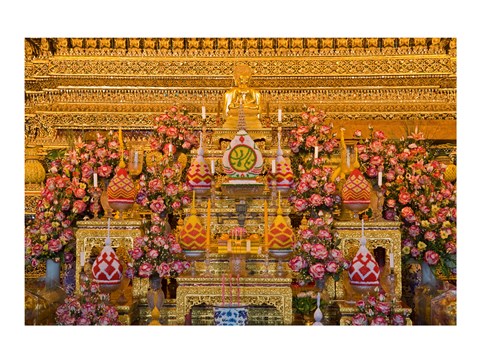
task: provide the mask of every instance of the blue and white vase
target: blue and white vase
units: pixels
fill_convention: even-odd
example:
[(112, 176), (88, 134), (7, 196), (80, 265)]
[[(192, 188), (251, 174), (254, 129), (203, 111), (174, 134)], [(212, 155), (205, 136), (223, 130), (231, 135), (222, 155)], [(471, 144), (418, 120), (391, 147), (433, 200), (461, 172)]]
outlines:
[(248, 321), (248, 311), (247, 307), (243, 306), (219, 306), (214, 308), (214, 322), (216, 326), (243, 326), (247, 325)]

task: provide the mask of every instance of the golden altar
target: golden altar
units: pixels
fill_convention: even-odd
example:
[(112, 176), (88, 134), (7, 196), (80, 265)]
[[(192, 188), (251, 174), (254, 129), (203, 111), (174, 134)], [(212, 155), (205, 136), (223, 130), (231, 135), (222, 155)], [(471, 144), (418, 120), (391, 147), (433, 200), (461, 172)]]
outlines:
[[(237, 279), (234, 279), (235, 286), (231, 288), (229, 284), (222, 285), (222, 276), (184, 276), (177, 277), (178, 283), (176, 305), (176, 319), (177, 325), (183, 325), (185, 322), (185, 317), (194, 306), (203, 304), (212, 306), (224, 304), (237, 304), (237, 302), (247, 306), (258, 305), (269, 305), (275, 307), (282, 316), (284, 325), (291, 325), (293, 320), (292, 309), (292, 292), (291, 285), (292, 279), (289, 277), (276, 277), (254, 276), (240, 277), (237, 287)], [(229, 278), (224, 281), (229, 283)]]

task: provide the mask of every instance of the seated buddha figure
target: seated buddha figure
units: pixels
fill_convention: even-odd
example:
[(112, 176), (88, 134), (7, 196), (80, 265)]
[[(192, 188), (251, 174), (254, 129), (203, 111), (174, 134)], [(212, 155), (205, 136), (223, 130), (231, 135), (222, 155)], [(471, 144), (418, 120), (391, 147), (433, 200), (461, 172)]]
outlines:
[(234, 71), (235, 87), (228, 90), (227, 91), (224, 96), (224, 115), (226, 120), (223, 125), (223, 128), (236, 130), (238, 123), (238, 112), (241, 101), (244, 109), (246, 124), (246, 130), (255, 129), (263, 129), (262, 125), (260, 121), (260, 93), (259, 91), (249, 87), (248, 84), (252, 74), (252, 70), (247, 64), (240, 64), (235, 67)]

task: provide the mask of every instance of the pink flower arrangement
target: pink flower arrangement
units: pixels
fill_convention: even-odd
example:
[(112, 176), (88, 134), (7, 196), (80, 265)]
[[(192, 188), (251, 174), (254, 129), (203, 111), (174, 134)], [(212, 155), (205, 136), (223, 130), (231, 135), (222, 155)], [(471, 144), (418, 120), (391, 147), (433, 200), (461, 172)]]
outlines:
[(182, 181), (183, 177), (184, 167), (171, 156), (165, 156), (153, 166), (146, 168), (140, 176), (139, 182), (140, 188), (137, 194), (137, 203), (149, 209), (154, 213), (159, 214), (163, 213), (168, 214), (178, 211), (188, 206), (191, 202), (190, 194), (191, 188), (186, 182)]
[[(444, 180), (443, 176), (446, 166), (435, 160), (431, 152), (427, 151), (429, 144), (422, 133), (417, 131), (406, 137), (396, 142), (387, 139), (383, 132), (371, 130), (370, 138), (361, 140), (357, 146), (362, 171), (372, 178), (376, 182), (378, 171), (383, 171), (383, 183), (382, 190), (385, 195), (384, 210), (383, 214), (384, 218), (391, 221), (398, 220), (402, 222), (402, 257), (405, 262), (411, 259), (418, 261), (424, 261), (434, 268), (439, 268), (445, 276), (456, 272), (456, 186)], [(379, 156), (380, 160), (371, 162)]]
[(133, 262), (129, 264), (130, 271), (142, 278), (145, 278), (157, 275), (161, 277), (172, 277), (176, 276), (189, 268), (189, 263), (180, 260), (180, 255), (182, 250), (173, 233), (167, 233), (165, 229), (165, 219), (154, 213), (150, 221), (146, 221), (143, 226), (144, 236), (137, 237), (134, 241), (134, 246), (129, 252)]
[(41, 193), (41, 199), (37, 202), (35, 218), (32, 224), (27, 227), (25, 233), (25, 252), (27, 266), (37, 267), (39, 261), (51, 258), (58, 262), (73, 249), (75, 240), (73, 228), (77, 219), (84, 216), (88, 216), (91, 200), (90, 191), (93, 184), (93, 174), (95, 170), (100, 177), (108, 178), (113, 177), (113, 169), (117, 166), (119, 159), (118, 152), (119, 148), (117, 134), (110, 133), (106, 136), (96, 134), (95, 139), (87, 142), (80, 139), (76, 141), (74, 147), (66, 152), (63, 156), (53, 160), (51, 164), (44, 188)]
[(288, 143), (290, 148), (294, 154), (314, 154), (315, 147), (318, 147), (318, 154), (324, 154), (331, 155), (338, 146), (338, 141), (335, 137), (336, 135), (332, 132), (333, 124), (327, 125), (325, 123), (326, 114), (322, 111), (317, 111), (314, 107), (310, 106), (302, 113), (297, 121), (297, 127), (291, 130)]
[(309, 213), (313, 212), (317, 213), (320, 211), (332, 211), (341, 204), (341, 198), (338, 193), (336, 182), (329, 181), (333, 170), (329, 167), (321, 165), (322, 158), (317, 160), (318, 167), (313, 167), (307, 171), (303, 171), (293, 186), (289, 200), (293, 207), (296, 213)]
[(73, 295), (69, 296), (65, 299), (63, 304), (58, 307), (56, 311), (56, 321), (57, 325), (120, 325), (118, 317), (118, 313), (114, 306), (110, 306), (106, 304), (107, 295), (100, 293), (98, 284), (87, 278), (80, 285), (80, 296)]
[(376, 291), (375, 296), (371, 295), (366, 296), (364, 299), (357, 301), (356, 306), (356, 314), (351, 318), (350, 325), (358, 326), (367, 325), (374, 325), (378, 326), (385, 325), (406, 325), (406, 320), (407, 314), (402, 314), (395, 311), (395, 303), (387, 300), (383, 291), (377, 288)]
[(236, 238), (238, 239), (247, 237), (247, 231), (244, 227), (238, 226), (233, 228), (229, 230), (229, 236), (232, 238)]
[(289, 267), (299, 276), (300, 282), (304, 284), (319, 280), (326, 280), (327, 277), (331, 277), (338, 282), (340, 274), (343, 270), (348, 268), (349, 264), (345, 259), (342, 252), (338, 249), (339, 240), (332, 231), (333, 218), (331, 213), (319, 211), (319, 218), (310, 218), (307, 223), (307, 228), (300, 229), (298, 235), (299, 239), (294, 246), (293, 256), (289, 262)]
[(164, 114), (154, 117), (154, 135), (151, 139), (150, 143), (153, 150), (157, 150), (165, 154), (169, 154), (171, 144), (171, 151), (173, 155), (178, 151), (187, 152), (199, 146), (199, 142), (198, 138), (193, 132), (193, 128), (198, 124), (188, 116), (186, 110), (183, 108), (180, 112), (177, 106), (171, 106), (169, 110), (166, 110)]

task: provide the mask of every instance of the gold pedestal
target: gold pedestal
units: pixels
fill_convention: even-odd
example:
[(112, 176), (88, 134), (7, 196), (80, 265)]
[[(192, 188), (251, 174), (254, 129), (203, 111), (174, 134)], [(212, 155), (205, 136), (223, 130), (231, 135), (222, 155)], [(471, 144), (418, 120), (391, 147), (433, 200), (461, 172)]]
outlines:
[(274, 277), (241, 277), (239, 280), (239, 286), (237, 288), (237, 279), (233, 279), (232, 294), (230, 292), (230, 278), (225, 275), (225, 287), (222, 286), (222, 276), (202, 277), (181, 276), (177, 278), (178, 285), (176, 303), (176, 321), (179, 326), (185, 324), (185, 317), (194, 306), (204, 304), (208, 306), (218, 305), (224, 303), (240, 303), (247, 306), (256, 306), (267, 305), (275, 307), (281, 315), (284, 325), (291, 325), (293, 320), (292, 313), (292, 294), (291, 283), (292, 279), (289, 277), (278, 278)]

